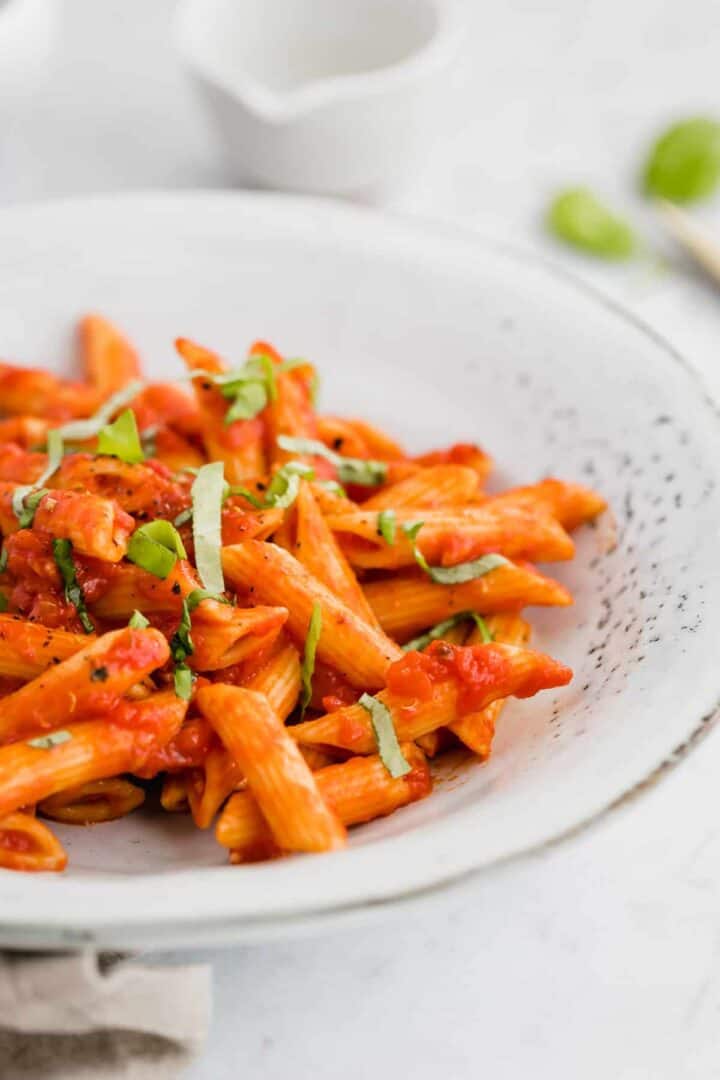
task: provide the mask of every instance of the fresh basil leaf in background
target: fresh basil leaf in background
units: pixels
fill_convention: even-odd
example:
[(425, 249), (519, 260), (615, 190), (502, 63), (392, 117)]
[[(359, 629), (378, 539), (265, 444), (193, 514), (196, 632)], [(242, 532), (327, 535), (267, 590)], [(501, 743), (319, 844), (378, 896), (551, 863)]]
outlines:
[(636, 237), (630, 225), (611, 211), (587, 188), (579, 187), (560, 192), (552, 201), (548, 209), (546, 220), (548, 229), (559, 239), (589, 254), (608, 259), (625, 259), (635, 254), (637, 247)]
[(644, 168), (643, 181), (645, 193), (679, 203), (688, 203), (706, 198), (715, 191), (720, 181), (720, 122), (708, 117), (694, 117), (674, 124), (658, 138), (651, 150)]

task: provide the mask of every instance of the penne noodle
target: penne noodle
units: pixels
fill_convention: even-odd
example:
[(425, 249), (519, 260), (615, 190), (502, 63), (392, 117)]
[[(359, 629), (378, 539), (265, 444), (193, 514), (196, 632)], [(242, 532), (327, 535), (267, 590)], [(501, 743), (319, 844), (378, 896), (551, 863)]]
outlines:
[(361, 619), (378, 629), (379, 623), (358, 582), (354, 573), (327, 524), (309, 486), (304, 482), (300, 487), (296, 503), (294, 540), (290, 548), (291, 552), (300, 563)]
[(134, 348), (112, 323), (98, 314), (88, 314), (81, 319), (78, 329), (80, 356), (87, 380), (97, 391), (101, 398), (111, 395), (141, 374), (139, 358)]
[(198, 706), (214, 728), (245, 776), (278, 845), (288, 851), (316, 852), (336, 849), (345, 845), (345, 829), (335, 814), (329, 809), (317, 787), (313, 774), (290, 736), (263, 696), (255, 692), (232, 686), (215, 685), (200, 689), (197, 696)]
[(93, 636), (44, 627), (38, 623), (31, 623), (15, 615), (0, 614), (0, 675), (29, 681), (49, 667), (60, 663), (95, 641)]
[(287, 630), (297, 643), (304, 645), (314, 604), (319, 604), (322, 616), (322, 627), (317, 649), (318, 658), (338, 669), (354, 686), (376, 689), (383, 685), (385, 672), (389, 663), (399, 657), (400, 649), (382, 633), (361, 620), (287, 552), (271, 543), (248, 542), (223, 549), (223, 565), (226, 578), (234, 588), (248, 590), (257, 602), (273, 604), (283, 602), (289, 610)]
[[(447, 511), (430, 510), (422, 512), (423, 526), (417, 537), (417, 546), (430, 564), (449, 566), (492, 552), (512, 558), (552, 561), (570, 559), (574, 552), (573, 542), (560, 524), (545, 511), (510, 505), (494, 508), (488, 503), (478, 508)], [(332, 515), (326, 519), (330, 528), (339, 535), (340, 542), (351, 564), (362, 568), (397, 569), (415, 565), (413, 546), (401, 527), (418, 522), (418, 512), (406, 507), (396, 513), (397, 528), (393, 545), (388, 544), (379, 533), (378, 512), (361, 510), (352, 514)]]
[(468, 443), (458, 443), (448, 448), (429, 452), (417, 456), (414, 460), (422, 466), (432, 466), (442, 464), (453, 464), (462, 465), (472, 468), (478, 475), (480, 484), (483, 485), (492, 468), (493, 462), (491, 457), (477, 445)]
[(479, 478), (476, 471), (466, 466), (458, 465), (438, 465), (425, 468), (397, 483), (385, 486), (382, 490), (362, 503), (362, 511), (391, 509), (418, 508), (435, 510), (448, 507), (459, 507), (470, 502), (477, 496), (479, 488)]
[(220, 807), (243, 780), (243, 773), (238, 763), (223, 745), (211, 748), (201, 767), (191, 771), (187, 786), (187, 796), (194, 823), (198, 829), (206, 829), (211, 825)]
[[(390, 686), (377, 696), (391, 713), (398, 740), (412, 741), (440, 727), (447, 727), (466, 712), (479, 712), (498, 698), (532, 696), (540, 690), (565, 685), (571, 677), (570, 669), (542, 653), (503, 644), (491, 644), (471, 647), (455, 647), (439, 641), (424, 654), (407, 654), (404, 661), (392, 668), (402, 670), (413, 657), (421, 666), (425, 658), (448, 654), (451, 658), (459, 654), (468, 668), (480, 672), (478, 691), (472, 695), (472, 708), (463, 702), (465, 691), (461, 666), (458, 674), (440, 672), (434, 679), (419, 680), (424, 696), (418, 697), (414, 691), (402, 694), (392, 689), (394, 670), (388, 672)], [(359, 703), (288, 729), (299, 743), (343, 748), (357, 754), (372, 754), (377, 746), (368, 712)]]
[(103, 719), (92, 719), (68, 725), (63, 731), (64, 740), (46, 748), (32, 746), (27, 742), (16, 742), (0, 748), (0, 818), (30, 803), (39, 802), (58, 792), (97, 780), (127, 772), (136, 772), (142, 768), (153, 752), (167, 743), (179, 729), (188, 705), (169, 692), (155, 695), (143, 702), (130, 704), (124, 703), (113, 710), (103, 709)]
[(568, 606), (573, 600), (564, 587), (528, 565), (522, 566), (510, 563), (470, 582), (450, 586), (434, 583), (421, 571), (405, 572), (387, 579), (369, 582), (364, 587), (364, 591), (385, 633), (396, 640), (404, 641), (459, 612), (472, 611), (482, 614), (515, 610), (528, 606)]
[(79, 383), (75, 383), (60, 379), (45, 371), (0, 363), (0, 413), (11, 416), (28, 414), (42, 416), (48, 419), (62, 421), (91, 415), (99, 405), (100, 397), (95, 388)]
[(63, 662), (43, 672), (20, 689), (0, 700), (0, 744), (33, 733), (51, 730), (92, 713), (100, 713), (114, 706), (125, 692), (167, 661), (169, 654), (168, 642), (157, 630), (124, 628), (101, 636)]
[[(479, 712), (466, 714), (449, 725), (449, 730), (470, 749), (483, 759), (489, 758), (497, 720), (506, 703), (506, 699), (498, 699)], [(529, 624), (517, 614), (509, 613), (489, 617), (486, 623), (494, 641), (517, 646), (525, 646), (529, 642), (531, 633)], [(483, 640), (479, 629), (474, 627), (467, 640), (468, 645), (480, 644)]]
[(88, 782), (59, 792), (43, 800), (38, 806), (38, 811), (42, 816), (65, 824), (82, 825), (95, 824), (118, 819), (130, 813), (144, 803), (145, 793), (141, 788), (120, 777), (111, 777)]
[(58, 872), (63, 870), (67, 863), (67, 855), (60, 842), (45, 824), (37, 820), (32, 814), (24, 812), (15, 812), (0, 817), (0, 868), (10, 870), (29, 872)]
[(554, 517), (566, 530), (571, 531), (583, 524), (593, 520), (607, 508), (607, 502), (593, 491), (581, 485), (568, 483), (552, 478), (548, 478), (534, 485), (512, 489), (489, 498), (484, 505), (492, 507), (507, 506), (516, 506), (531, 509), (543, 509)]
[(191, 782), (191, 769), (176, 773), (168, 773), (164, 778), (160, 796), (160, 804), (165, 811), (172, 813), (188, 813), (190, 809), (189, 800), (189, 790)]
[[(265, 428), (263, 420), (259, 417), (247, 420), (238, 420), (226, 425), (225, 418), (229, 403), (208, 379), (198, 376), (193, 383), (201, 416), (202, 436), (208, 458), (212, 461), (223, 461), (226, 481), (231, 484), (241, 484), (245, 479), (265, 472), (264, 436)], [(179, 338), (176, 342), (177, 351), (191, 372), (195, 370), (221, 374), (226, 366), (216, 354), (186, 339)]]
[[(343, 763), (326, 766), (314, 774), (321, 796), (346, 827), (389, 815), (399, 808), (431, 794), (432, 778), (423, 754), (413, 744), (402, 745), (402, 751), (412, 770), (400, 778), (392, 778), (379, 756), (353, 758)], [(216, 837), (219, 843), (237, 853), (236, 861), (250, 861), (276, 854), (279, 850), (272, 833), (253, 793), (248, 791), (234, 794), (222, 812), (216, 828)]]
[(247, 688), (265, 696), (272, 709), (279, 718), (284, 721), (292, 711), (297, 703), (301, 688), (300, 658), (296, 647), (283, 636), (278, 641), (276, 648), (265, 664), (254, 673), (247, 674)]

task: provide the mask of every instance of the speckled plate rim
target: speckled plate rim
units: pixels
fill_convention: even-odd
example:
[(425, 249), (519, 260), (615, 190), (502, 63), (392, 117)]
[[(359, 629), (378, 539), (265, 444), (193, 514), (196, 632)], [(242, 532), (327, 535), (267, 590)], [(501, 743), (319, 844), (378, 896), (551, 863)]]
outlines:
[[(353, 895), (345, 886), (328, 892), (321, 903), (280, 904), (275, 910), (237, 911), (237, 889), (227, 888), (227, 898), (214, 897), (204, 910), (192, 915), (186, 902), (177, 903), (186, 885), (220, 884), (221, 868), (172, 871), (128, 879), (107, 875), (104, 880), (74, 879), (69, 894), (65, 888), (61, 911), (41, 910), (33, 903), (15, 907), (8, 916), (5, 903), (15, 890), (8, 884), (14, 876), (0, 872), (0, 944), (31, 948), (78, 946), (152, 948), (287, 936), (426, 897), (494, 867), (531, 855), (583, 830), (647, 787), (681, 759), (720, 716), (720, 673), (713, 702), (687, 720), (683, 738), (634, 776), (609, 787), (606, 797), (563, 827), (542, 829), (527, 844), (480, 860), (455, 848), (452, 858), (434, 866), (427, 858), (422, 868), (396, 874)], [(184, 212), (202, 213), (203, 205), (244, 212), (253, 216), (286, 217), (288, 223), (332, 221), (333, 227), (361, 237), (367, 229), (382, 230), (398, 244), (428, 244), (465, 254), (479, 250), (539, 271), (557, 288), (603, 308), (608, 316), (647, 338), (666, 360), (681, 370), (714, 439), (720, 430), (718, 409), (699, 376), (673, 346), (641, 320), (591, 286), (543, 258), (452, 225), (417, 220), (320, 200), (263, 194), (212, 192), (174, 193), (154, 192), (64, 200), (51, 203), (12, 207), (0, 212), (0, 236), (5, 223), (23, 216), (61, 215), (94, 211), (129, 212), (140, 203), (182, 207)], [(399, 845), (407, 845), (408, 836), (382, 840), (366, 848), (315, 859), (319, 871), (328, 858), (336, 862), (335, 880), (343, 881), (341, 862), (371, 850), (385, 849), (388, 871)], [(463, 832), (474, 812), (466, 809), (444, 822), (416, 831), (421, 835)], [(127, 898), (131, 884), (146, 899), (154, 889), (163, 903), (134, 903), (131, 910), (119, 903), (107, 905), (106, 896), (116, 888)], [(85, 901), (69, 912), (67, 898), (73, 891)]]

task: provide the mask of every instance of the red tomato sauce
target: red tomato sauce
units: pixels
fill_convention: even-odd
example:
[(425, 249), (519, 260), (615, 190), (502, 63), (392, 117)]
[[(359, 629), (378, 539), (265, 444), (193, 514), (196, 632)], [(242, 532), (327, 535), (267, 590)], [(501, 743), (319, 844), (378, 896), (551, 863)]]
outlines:
[(491, 688), (507, 682), (511, 666), (505, 655), (491, 645), (458, 646), (442, 641), (432, 643), (424, 652), (411, 652), (390, 666), (387, 677), (388, 690), (401, 697), (411, 698), (419, 702), (428, 702), (432, 697), (435, 684), (452, 681), (458, 685), (458, 711), (460, 715), (481, 710), (485, 705), (488, 692)]

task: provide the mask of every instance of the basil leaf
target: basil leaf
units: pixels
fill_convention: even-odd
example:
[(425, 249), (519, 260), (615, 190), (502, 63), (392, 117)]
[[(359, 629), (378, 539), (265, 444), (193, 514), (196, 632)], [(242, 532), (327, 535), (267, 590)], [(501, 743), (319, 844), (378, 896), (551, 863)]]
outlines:
[(222, 593), (225, 587), (221, 559), (222, 535), (222, 507), (225, 486), (223, 462), (219, 461), (204, 465), (200, 469), (193, 483), (191, 490), (193, 505), (193, 533), (195, 552), (195, 563), (201, 580), (206, 589), (216, 593)]
[(650, 152), (644, 171), (644, 187), (647, 194), (662, 197), (675, 202), (686, 203), (701, 199), (713, 193), (720, 180), (720, 121), (705, 117), (695, 117), (674, 124), (656, 141)]
[(229, 604), (227, 598), (221, 594), (207, 589), (195, 589), (190, 592), (186, 598), (186, 602), (189, 615), (193, 612), (200, 602), (206, 599), (212, 599), (222, 603)]
[(140, 434), (141, 447), (145, 458), (151, 458), (157, 456), (157, 449), (156, 438), (159, 431), (159, 425), (152, 425), (142, 430)]
[(318, 440), (280, 435), (277, 440), (278, 447), (289, 452), (319, 456), (329, 461), (337, 468), (338, 478), (342, 483), (351, 483), (361, 486), (376, 486), (386, 481), (388, 469), (386, 462), (344, 457), (331, 450)]
[(346, 490), (337, 481), (331, 480), (319, 480), (315, 482), (330, 493), (342, 498), (348, 498)]
[(186, 664), (183, 663), (176, 666), (174, 672), (174, 688), (176, 696), (182, 700), (189, 701), (192, 695), (192, 688), (195, 676), (191, 670)]
[(60, 745), (72, 739), (72, 734), (66, 730), (60, 730), (50, 733), (44, 736), (40, 736), (27, 741), (28, 746), (39, 749), (50, 749), (55, 746)]
[(135, 609), (132, 614), (128, 622), (128, 627), (135, 629), (146, 629), (150, 624), (150, 622), (139, 610)]
[(130, 464), (142, 463), (145, 457), (138, 430), (135, 414), (129, 407), (121, 413), (114, 422), (102, 428), (98, 434), (97, 454), (112, 456)]
[(229, 485), (226, 498), (227, 497), (235, 495), (245, 498), (251, 505), (257, 509), (261, 509), (264, 508), (264, 503), (258, 496), (244, 487), (235, 485)]
[(54, 538), (52, 542), (53, 555), (64, 585), (64, 593), (66, 600), (76, 608), (78, 617), (85, 633), (93, 633), (95, 628), (88, 614), (83, 591), (77, 580), (75, 565), (72, 556), (72, 543), (67, 539)]
[(388, 545), (393, 546), (395, 542), (396, 530), (396, 514), (394, 510), (390, 509), (381, 511), (378, 516), (377, 529), (378, 534), (385, 540)]
[(266, 407), (268, 400), (267, 389), (262, 382), (251, 381), (237, 384), (234, 388), (233, 401), (225, 416), (225, 424), (228, 425), (234, 421), (252, 419)]
[(480, 578), (498, 567), (508, 564), (509, 560), (498, 554), (492, 553), (484, 555), (474, 560), (447, 567), (437, 567), (429, 566), (420, 552), (416, 550), (414, 554), (417, 562), (429, 575), (432, 581), (439, 584), (447, 585), (462, 584)]
[(484, 643), (492, 642), (493, 638), (484, 619), (473, 611), (462, 611), (437, 624), (425, 633), (409, 641), (402, 646), (404, 651), (421, 651), (435, 640), (441, 640), (448, 631), (468, 620), (473, 620), (480, 631)]
[(143, 380), (133, 380), (108, 398), (92, 417), (83, 420), (73, 421), (57, 429), (63, 439), (68, 440), (85, 441), (97, 435), (120, 409), (129, 404), (146, 385)]
[(623, 259), (633, 254), (636, 248), (636, 239), (630, 226), (623, 220), (615, 215), (587, 188), (576, 188), (561, 192), (553, 199), (547, 214), (547, 227), (561, 240), (590, 254), (610, 259)]
[(4, 593), (0, 593), (0, 612), (7, 612), (9, 605), (9, 601), (8, 596)]
[(320, 605), (316, 602), (313, 607), (304, 648), (304, 654), (301, 669), (302, 690), (300, 700), (300, 718), (303, 718), (312, 696), (312, 680), (314, 673), (317, 647), (322, 629), (322, 613)]
[(392, 716), (388, 708), (378, 699), (365, 693), (360, 698), (358, 702), (369, 714), (380, 758), (391, 777), (398, 778), (411, 771), (411, 767), (404, 756), (397, 738)]
[(192, 507), (189, 507), (179, 513), (173, 521), (174, 526), (178, 527), (178, 528), (185, 524), (192, 519), (193, 515)]
[(412, 545), (414, 558), (417, 563), (429, 576), (435, 583), (447, 585), (462, 584), (481, 577), (500, 566), (508, 564), (509, 560), (500, 554), (490, 553), (473, 560), (448, 567), (438, 566), (430, 566), (422, 553), (417, 547), (416, 540), (418, 534), (423, 526), (423, 521), (403, 524), (402, 528)]
[(0, 573), (4, 573), (6, 571), (8, 562), (8, 553), (7, 548), (3, 545), (2, 549), (0, 552)]
[(174, 567), (178, 557), (184, 559), (188, 557), (178, 532), (170, 522), (159, 519), (141, 526), (133, 533), (128, 544), (127, 557), (130, 561), (160, 578), (165, 579)]
[(14, 490), (12, 503), (13, 509), (18, 519), (20, 529), (31, 527), (39, 504), (49, 492), (47, 488), (35, 489), (31, 487), (23, 486)]

